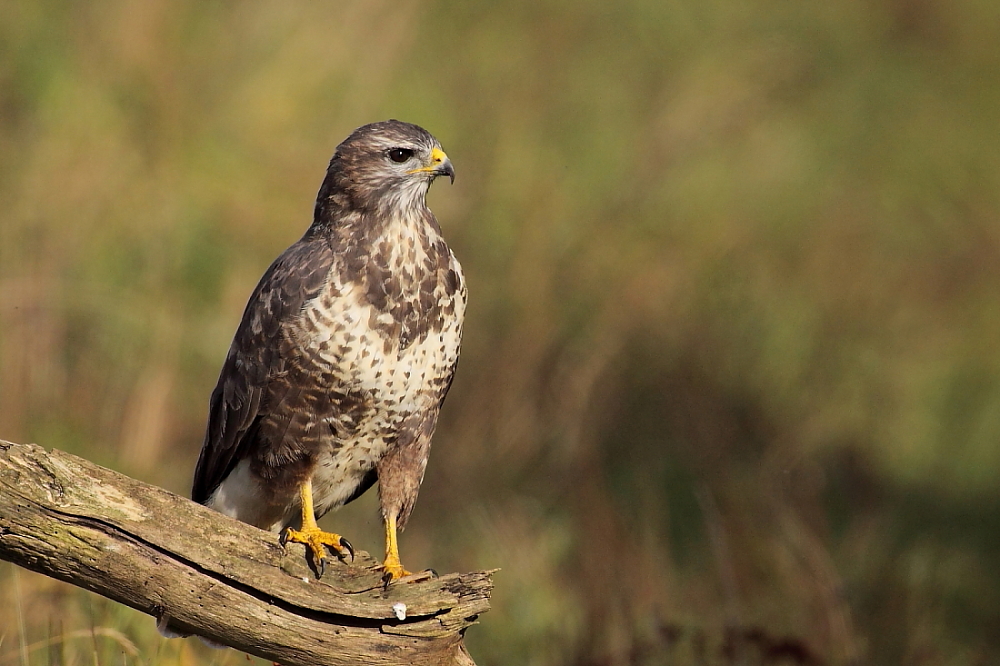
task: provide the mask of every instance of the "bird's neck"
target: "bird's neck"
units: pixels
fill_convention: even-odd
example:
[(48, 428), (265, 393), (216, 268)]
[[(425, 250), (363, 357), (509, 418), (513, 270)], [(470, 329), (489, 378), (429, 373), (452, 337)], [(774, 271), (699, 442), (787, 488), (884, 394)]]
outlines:
[(408, 200), (390, 196), (383, 197), (382, 205), (367, 207), (357, 206), (358, 202), (338, 196), (331, 196), (317, 201), (314, 221), (308, 233), (326, 236), (336, 250), (349, 251), (383, 245), (390, 251), (396, 248), (415, 247), (419, 250), (428, 248), (441, 238), (440, 226), (422, 196)]

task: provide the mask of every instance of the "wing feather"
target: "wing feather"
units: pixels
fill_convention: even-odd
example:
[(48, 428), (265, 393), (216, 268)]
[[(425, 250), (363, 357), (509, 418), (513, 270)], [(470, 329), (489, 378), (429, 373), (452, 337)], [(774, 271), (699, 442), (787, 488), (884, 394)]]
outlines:
[(282, 358), (283, 337), (300, 315), (305, 304), (321, 293), (335, 258), (331, 247), (322, 236), (307, 234), (273, 262), (261, 279), (249, 300), (210, 400), (210, 413), (204, 442), (195, 473), (191, 498), (203, 504), (232, 470), (253, 439), (259, 419), (277, 406), (268, 389), (271, 381), (283, 371), (286, 359)]

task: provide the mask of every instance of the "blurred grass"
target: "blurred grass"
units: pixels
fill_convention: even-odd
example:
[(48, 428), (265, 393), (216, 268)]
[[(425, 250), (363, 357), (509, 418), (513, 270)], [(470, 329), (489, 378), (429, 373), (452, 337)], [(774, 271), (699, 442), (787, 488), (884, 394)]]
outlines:
[[(394, 116), (424, 125), (440, 138), (459, 170), (457, 184), (431, 192), (432, 204), (466, 269), (471, 297), (461, 369), (444, 412), (418, 509), (402, 543), (407, 562), (444, 571), (500, 566), (493, 610), (467, 637), (479, 664), (777, 663), (784, 644), (786, 663), (980, 664), (1000, 650), (1000, 446), (1000, 225), (1000, 50), (1000, 9), (983, 0), (881, 0), (820, 4), (765, 2), (344, 2), (335, 6), (150, 0), (143, 3), (12, 2), (0, 13), (0, 437), (59, 447), (184, 494), (200, 446), (207, 399), (248, 294), (270, 260), (305, 230), (324, 167), (336, 143), (359, 124)], [(158, 638), (148, 617), (34, 575), (0, 566), (0, 663), (244, 663), (241, 655)], [(361, 547), (377, 552), (381, 541), (372, 497), (326, 519)], [(19, 646), (57, 642), (23, 656)]]

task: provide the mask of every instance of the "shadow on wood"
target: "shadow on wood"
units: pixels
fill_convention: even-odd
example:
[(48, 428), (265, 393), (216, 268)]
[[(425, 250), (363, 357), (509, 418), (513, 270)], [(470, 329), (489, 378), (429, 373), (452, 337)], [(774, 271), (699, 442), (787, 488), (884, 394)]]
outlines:
[(357, 560), (347, 565), (330, 564), (321, 582), (308, 569), (302, 546), (294, 545), (286, 552), (274, 535), (229, 518), (155, 486), (148, 485), (69, 454), (0, 440), (0, 558), (98, 593), (158, 618), (169, 617), (171, 626), (288, 666), (366, 663), (384, 665), (473, 664), (463, 644), (463, 633), (489, 606), (492, 572), (450, 574), (423, 582), (399, 582), (384, 588), (372, 558), (359, 550)]

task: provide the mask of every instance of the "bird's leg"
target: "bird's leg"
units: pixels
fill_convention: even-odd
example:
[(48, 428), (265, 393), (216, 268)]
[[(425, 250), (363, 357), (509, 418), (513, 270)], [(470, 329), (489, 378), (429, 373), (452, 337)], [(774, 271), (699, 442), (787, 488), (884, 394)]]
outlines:
[(339, 557), (344, 559), (349, 553), (353, 561), (354, 555), (354, 550), (351, 544), (343, 537), (334, 533), (322, 531), (317, 525), (313, 503), (311, 478), (306, 480), (300, 485), (300, 492), (302, 511), (301, 530), (295, 530), (290, 527), (285, 530), (281, 538), (283, 544), (290, 541), (305, 544), (312, 554), (312, 560), (318, 577), (322, 577), (325, 569), (326, 553), (324, 546), (336, 552)]
[(396, 518), (394, 513), (390, 512), (385, 518), (384, 522), (385, 526), (386, 550), (385, 558), (381, 568), (385, 573), (384, 579), (389, 583), (402, 577), (411, 575), (411, 573), (403, 568), (399, 558), (397, 537)]

